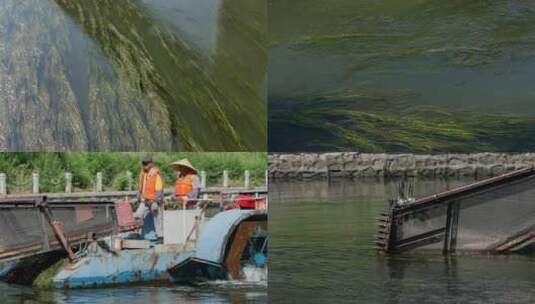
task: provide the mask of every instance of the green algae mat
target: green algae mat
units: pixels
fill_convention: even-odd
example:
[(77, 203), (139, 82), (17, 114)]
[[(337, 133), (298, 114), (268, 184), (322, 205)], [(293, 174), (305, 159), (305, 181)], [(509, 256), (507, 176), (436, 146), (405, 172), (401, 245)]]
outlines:
[(409, 0), (369, 1), (365, 0), (301, 1), (270, 0), (268, 5), (269, 23), (269, 151), (330, 151), (335, 150), (373, 152), (419, 152), (423, 153), (497, 151), (511, 152), (532, 151), (534, 147), (532, 136), (535, 126), (535, 98), (532, 82), (535, 76), (535, 4), (524, 1), (451, 1)]
[(265, 2), (259, 0), (183, 1), (161, 0), (100, 0), (96, 1), (70, 0), (0, 0), (0, 125), (0, 150), (74, 150), (167, 151), (171, 150), (206, 151), (265, 150), (267, 109), (265, 96), (267, 51), (267, 15)]

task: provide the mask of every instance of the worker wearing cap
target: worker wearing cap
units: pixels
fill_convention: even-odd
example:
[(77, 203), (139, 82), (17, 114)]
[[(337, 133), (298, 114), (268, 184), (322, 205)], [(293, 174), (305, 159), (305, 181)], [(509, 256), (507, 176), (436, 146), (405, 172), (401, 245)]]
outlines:
[(198, 170), (190, 163), (188, 159), (183, 159), (178, 161), (171, 163), (170, 167), (174, 170), (178, 172), (176, 182), (175, 180), (174, 195), (175, 199), (185, 205), (190, 201), (198, 199), (199, 194), (200, 190), (200, 183), (198, 175)]
[(160, 173), (160, 169), (153, 165), (152, 157), (147, 155), (142, 159), (142, 168), (139, 177), (139, 187), (138, 198), (139, 206), (134, 215), (135, 217), (143, 219), (143, 228), (142, 233), (144, 238), (147, 239), (154, 240), (163, 237), (163, 199), (164, 195), (163, 190), (163, 180)]

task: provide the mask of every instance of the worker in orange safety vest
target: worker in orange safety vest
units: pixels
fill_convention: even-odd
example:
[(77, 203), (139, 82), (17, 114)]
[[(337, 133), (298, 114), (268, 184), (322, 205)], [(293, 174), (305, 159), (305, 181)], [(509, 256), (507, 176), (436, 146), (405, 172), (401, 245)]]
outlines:
[(142, 168), (139, 177), (139, 187), (138, 198), (139, 206), (134, 215), (135, 217), (143, 219), (143, 225), (142, 234), (145, 239), (156, 240), (163, 237), (163, 200), (164, 196), (163, 189), (164, 187), (162, 178), (158, 167), (154, 166), (151, 155), (146, 155), (142, 161)]
[(174, 193), (174, 198), (181, 203), (185, 205), (189, 202), (196, 201), (198, 198), (200, 190), (200, 183), (198, 175), (198, 170), (190, 163), (188, 159), (183, 159), (178, 161), (171, 163), (170, 167), (178, 172), (177, 177), (175, 182)]

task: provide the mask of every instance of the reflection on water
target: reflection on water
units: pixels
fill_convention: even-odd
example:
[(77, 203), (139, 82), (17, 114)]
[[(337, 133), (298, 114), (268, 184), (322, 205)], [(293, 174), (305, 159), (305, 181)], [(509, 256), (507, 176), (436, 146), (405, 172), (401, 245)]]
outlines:
[(41, 291), (29, 288), (0, 283), (0, 292), (4, 303), (93, 303), (102, 304), (123, 302), (135, 304), (140, 303), (242, 303), (267, 303), (267, 292), (265, 286), (256, 282), (231, 284), (227, 282), (226, 284), (209, 284), (197, 286), (139, 286), (97, 289), (87, 289), (64, 291)]
[[(308, 141), (328, 141), (338, 147), (370, 151), (390, 151), (425, 150), (460, 151), (459, 145), (454, 141), (471, 142), (489, 142), (502, 127), (496, 128), (497, 121), (507, 118), (513, 127), (529, 132), (523, 124), (514, 124), (520, 120), (529, 120), (530, 127), (534, 125), (535, 109), (533, 102), (535, 91), (531, 84), (535, 74), (535, 59), (533, 49), (535, 42), (535, 4), (527, 1), (378, 1), (368, 0), (298, 1), (272, 0), (269, 4), (270, 23), (269, 96), (273, 126), (273, 148), (283, 152), (292, 148), (290, 144), (277, 139), (286, 127), (296, 129), (295, 125), (318, 134)], [(527, 148), (504, 141), (497, 143), (492, 141), (488, 147), (473, 147), (479, 150), (502, 150), (515, 151)], [(459, 109), (480, 114), (498, 113), (499, 117), (477, 117), (478, 123), (469, 123), (457, 118)], [(418, 137), (407, 139), (408, 135), (416, 134), (434, 143), (446, 137), (455, 143), (438, 145), (415, 143)], [(345, 136), (332, 130), (338, 127), (352, 133), (364, 134), (363, 138), (351, 139), (348, 134), (345, 143), (337, 142), (336, 137)], [(406, 128), (405, 132), (390, 137), (372, 129), (385, 128), (390, 131)], [(323, 125), (333, 135), (324, 137), (317, 128)], [(444, 129), (456, 130), (450, 132), (434, 130), (452, 121), (456, 122)], [(312, 102), (318, 98), (331, 103), (330, 107)], [(428, 113), (422, 115), (415, 105), (426, 106)], [(474, 137), (468, 138), (458, 134), (456, 128)], [(403, 117), (410, 117), (409, 121), (392, 124)], [(412, 129), (408, 127), (411, 120), (420, 123)], [(275, 111), (280, 111), (281, 119), (276, 121)], [(316, 146), (310, 150), (330, 150)], [(296, 117), (283, 116), (291, 111)], [(389, 146), (390, 141), (403, 144)], [(362, 117), (366, 112), (374, 118)], [(399, 108), (411, 108), (403, 113)], [(486, 135), (480, 129), (491, 130)], [(356, 127), (347, 122), (354, 120)], [(424, 122), (433, 122), (427, 127)], [(367, 144), (362, 143), (367, 139), (371, 141)]]
[(266, 61), (265, 46), (266, 7), (264, 1), (182, 1), (160, 0), (156, 1), (110, 0), (101, 1), (31, 0), (26, 1), (0, 0), (0, 94), (0, 149), (21, 150), (88, 150), (168, 150), (173, 149), (196, 150), (263, 150), (266, 133), (265, 76)]
[[(531, 270), (535, 265), (535, 258), (527, 256), (496, 257), (490, 256), (462, 256), (446, 258), (440, 255), (415, 255), (379, 256), (374, 248), (374, 240), (377, 227), (375, 219), (386, 207), (388, 199), (395, 197), (397, 190), (397, 181), (390, 180), (360, 179), (356, 180), (335, 180), (331, 182), (275, 182), (270, 185), (270, 232), (272, 239), (270, 246), (270, 265), (269, 288), (270, 300), (276, 303), (291, 303), (293, 299), (307, 299), (307, 303), (324, 303), (332, 301), (354, 303), (532, 303), (535, 298), (535, 274)], [(469, 179), (437, 180), (417, 180), (415, 190), (416, 195), (421, 196), (434, 193), (468, 183)]]

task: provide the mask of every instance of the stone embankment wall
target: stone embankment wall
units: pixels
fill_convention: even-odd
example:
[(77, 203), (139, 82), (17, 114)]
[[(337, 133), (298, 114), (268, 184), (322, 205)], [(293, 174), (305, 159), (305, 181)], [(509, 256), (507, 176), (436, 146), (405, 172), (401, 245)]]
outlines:
[(288, 154), (269, 154), (269, 174), (271, 178), (286, 179), (296, 179), (342, 177), (367, 177), (410, 176), (423, 176), (427, 177), (442, 176), (486, 176), (497, 175), (512, 170), (526, 167), (535, 166), (535, 153), (517, 153), (513, 154), (499, 153), (453, 154), (426, 155), (408, 154), (370, 154), (346, 152), (338, 153), (310, 153)]

